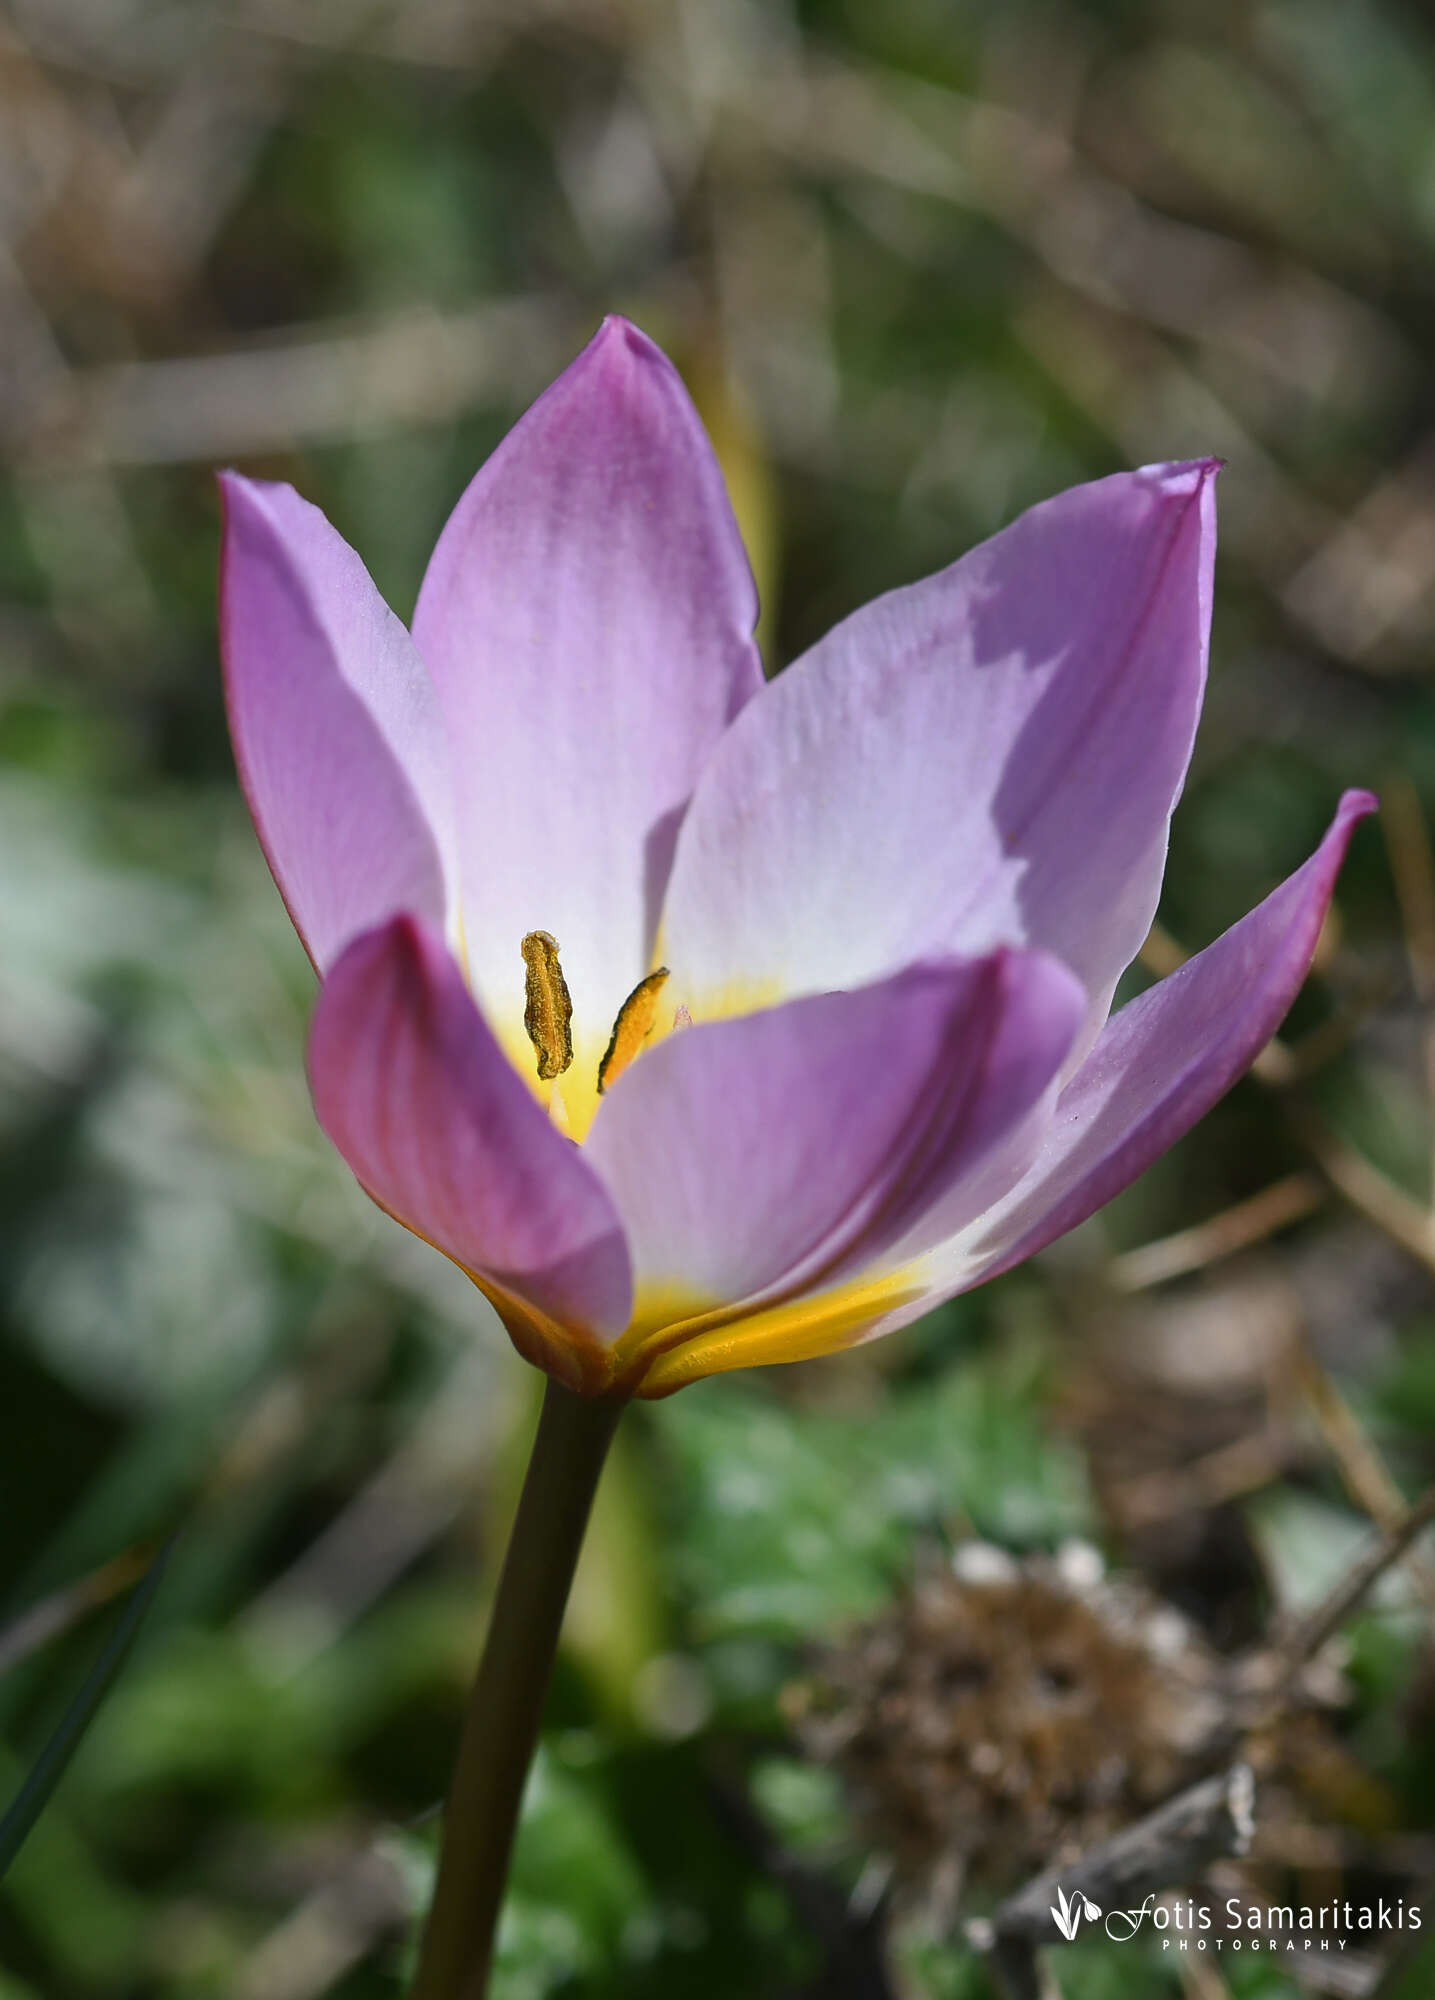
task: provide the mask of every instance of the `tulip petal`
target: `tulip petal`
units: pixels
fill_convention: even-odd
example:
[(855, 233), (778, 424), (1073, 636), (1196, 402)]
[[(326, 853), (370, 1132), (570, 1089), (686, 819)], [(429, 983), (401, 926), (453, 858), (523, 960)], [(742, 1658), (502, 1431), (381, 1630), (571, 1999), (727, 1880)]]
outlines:
[(1306, 975), (1353, 828), (1377, 803), (1367, 791), (1344, 793), (1331, 825), (1312, 857), (1243, 919), (1171, 975), (1133, 1000), (1110, 1020), (1090, 1055), (1061, 1094), (1046, 1141), (1024, 1178), (974, 1232), (934, 1254), (937, 1270), (961, 1271), (963, 1288), (1012, 1267), (1080, 1223), (1124, 1188), (1200, 1119), (1245, 1071), (1278, 1028)]
[[(505, 1301), (519, 1301), (548, 1323), (549, 1342), (596, 1348), (622, 1331), (629, 1319), (632, 1291), (628, 1250), (612, 1201), (576, 1145), (557, 1131), (495, 1042), (440, 937), (412, 917), (401, 916), (355, 940), (335, 964), (320, 993), (309, 1044), (309, 1078), (319, 1121), (368, 1193), (385, 1209), (504, 1297), (494, 1299), (506, 1321)], [(529, 1358), (561, 1373), (567, 1357), (546, 1352)]]
[(678, 823), (714, 742), (761, 683), (754, 586), (713, 451), (675, 369), (635, 327), (610, 318), (580, 356), (532, 407), (473, 480), (440, 537), (420, 594), (413, 629), (440, 691), (457, 757), (465, 930), (470, 976), (491, 1022), (516, 1059), (531, 1061), (523, 1039), (521, 937), (540, 928), (557, 938), (573, 1003), (577, 1063), (594, 1072), (621, 1003), (647, 971)]
[(1081, 977), (1090, 998), (1079, 1053), (1095, 1038), (1120, 972), (1139, 948), (1156, 908), (1170, 816), (1189, 758), (1204, 678), (1214, 537), (1211, 461), (1114, 476), (1046, 501), (944, 572), (860, 609), (777, 679), (719, 743), (681, 831), (664, 917), (663, 948), (680, 998), (698, 1020), (756, 995), (766, 1000), (876, 979), (921, 956), (985, 952), (1001, 941), (1052, 951)]
[(436, 696), (410, 635), (381, 599), (362, 563), (317, 509), (285, 485), (254, 482), (229, 472), (220, 478), (225, 507), (220, 626), (230, 730), (239, 774), (270, 869), (315, 966), (324, 971), (351, 938), (402, 908), (443, 927), (450, 917), (453, 849), (449, 768)]
[(1038, 1157), (1002, 1203), (930, 1250), (930, 1216), (878, 1260), (863, 1284), (820, 1289), (796, 1304), (707, 1332), (658, 1356), (642, 1378), (640, 1394), (659, 1398), (709, 1374), (776, 1361), (790, 1361), (893, 1333), (950, 1298), (1012, 1268), (1094, 1213), (1194, 1125), (1246, 1069), (1278, 1027), (1306, 974), (1352, 829), (1376, 804), (1370, 793), (1345, 793), (1331, 827), (1312, 858), (1251, 913), (1174, 974), (1118, 1012), (1062, 1095)]
[(613, 1194), (633, 1254), (640, 1322), (656, 1300), (670, 1323), (761, 1296), (839, 1282), (914, 1228), (928, 1209), (981, 1182), (981, 1167), (1041, 1098), (1066, 1053), (1085, 1001), (1080, 985), (1064, 967), (1043, 955), (1000, 951), (983, 960), (928, 962), (858, 991), (807, 997), (775, 1009), (674, 1032), (626, 1071), (599, 1108), (585, 1151)]

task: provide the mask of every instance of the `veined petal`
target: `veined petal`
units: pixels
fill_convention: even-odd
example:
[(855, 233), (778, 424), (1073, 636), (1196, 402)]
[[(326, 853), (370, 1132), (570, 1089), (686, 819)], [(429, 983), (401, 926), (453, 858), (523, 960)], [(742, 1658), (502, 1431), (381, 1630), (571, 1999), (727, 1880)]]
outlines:
[(514, 1059), (532, 1065), (521, 1023), (524, 993), (520, 938), (540, 928), (557, 938), (574, 1011), (575, 1066), (594, 1072), (622, 1001), (647, 972), (678, 825), (698, 775), (723, 730), (762, 682), (755, 645), (756, 593), (715, 457), (675, 369), (636, 328), (613, 318), (517, 425), (470, 484), (439, 540), (421, 591), (413, 629), (440, 691), (456, 755), (466, 946), (473, 987)]
[(934, 1268), (950, 1294), (947, 1276), (959, 1272), (962, 1288), (1009, 1269), (1084, 1220), (1124, 1188), (1198, 1121), (1244, 1072), (1277, 1029), (1305, 978), (1353, 829), (1378, 803), (1367, 791), (1345, 792), (1329, 829), (1312, 857), (1250, 913), (1178, 970), (1122, 1008), (1108, 1023), (1092, 1052), (1061, 1094), (1045, 1143), (1026, 1175), (979, 1227), (934, 1254)]
[(754, 1301), (843, 1282), (916, 1227), (927, 1210), (981, 1184), (980, 1169), (1038, 1102), (1065, 1055), (1085, 1002), (1079, 981), (1048, 956), (1000, 951), (983, 960), (928, 962), (858, 991), (812, 996), (766, 1011), (673, 1033), (625, 1072), (598, 1111), (585, 1151), (613, 1194), (632, 1252), (637, 1290), (635, 1338), (662, 1335), (665, 1327)]
[(443, 928), (450, 917), (453, 846), (450, 777), (435, 693), (412, 639), (383, 602), (362, 563), (320, 512), (285, 485), (252, 482), (230, 472), (220, 477), (225, 506), (220, 625), (230, 729), (238, 771), (266, 857), (297, 929), (318, 969), (326, 970), (351, 937), (404, 908)]
[(1094, 1039), (1120, 972), (1139, 948), (1157, 906), (1170, 814), (1188, 763), (1204, 680), (1214, 539), (1211, 461), (1117, 475), (1046, 501), (947, 570), (860, 609), (768, 687), (717, 747), (681, 831), (663, 922), (663, 953), (695, 1020), (747, 994), (781, 997), (876, 979), (921, 956), (985, 951), (1002, 941), (1050, 950), (1081, 977), (1090, 999), (1078, 1053)]
[(416, 920), (403, 915), (355, 940), (335, 964), (321, 991), (308, 1045), (310, 1080), (318, 1119), (367, 1192), (384, 1208), (462, 1266), (490, 1293), (523, 1352), (580, 1387), (601, 1368), (601, 1345), (624, 1330), (630, 1315), (632, 1288), (628, 1252), (613, 1202), (575, 1144), (557, 1131), (499, 1048), (439, 936)]

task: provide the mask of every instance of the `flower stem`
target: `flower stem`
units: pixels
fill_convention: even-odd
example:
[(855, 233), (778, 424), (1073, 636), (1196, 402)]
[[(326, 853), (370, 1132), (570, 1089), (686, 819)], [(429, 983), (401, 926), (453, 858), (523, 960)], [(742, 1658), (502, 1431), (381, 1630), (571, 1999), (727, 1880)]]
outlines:
[(624, 1402), (582, 1398), (550, 1379), (465, 1721), (445, 1816), (436, 1886), (410, 2000), (483, 2000), (522, 1796), (537, 1739), (569, 1591), (600, 1473)]

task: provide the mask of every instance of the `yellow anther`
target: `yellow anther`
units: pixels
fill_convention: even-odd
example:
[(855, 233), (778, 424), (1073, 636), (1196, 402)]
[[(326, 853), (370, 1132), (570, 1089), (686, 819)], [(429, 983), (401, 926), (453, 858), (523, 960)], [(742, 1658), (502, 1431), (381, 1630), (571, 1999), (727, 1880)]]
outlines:
[(669, 968), (661, 967), (645, 977), (632, 991), (620, 1008), (608, 1045), (599, 1065), (597, 1089), (601, 1095), (610, 1086), (639, 1053), (652, 1031), (656, 1016), (659, 992), (669, 976)]
[(537, 1075), (546, 1082), (562, 1074), (572, 1062), (571, 999), (559, 960), (557, 941), (546, 931), (533, 931), (522, 937), (521, 952), (526, 971), (525, 1029), (538, 1057)]

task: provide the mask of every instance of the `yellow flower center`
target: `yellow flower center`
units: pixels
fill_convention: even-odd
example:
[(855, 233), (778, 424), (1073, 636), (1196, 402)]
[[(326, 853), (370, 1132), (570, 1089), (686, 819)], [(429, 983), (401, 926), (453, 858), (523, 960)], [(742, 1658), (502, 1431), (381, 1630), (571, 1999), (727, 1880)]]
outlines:
[[(878, 1319), (919, 1297), (923, 1284), (916, 1264), (875, 1277), (859, 1275), (809, 1294), (745, 1304), (698, 1297), (685, 1281), (645, 1278), (640, 1282), (629, 1326), (613, 1344), (555, 1322), (486, 1278), (477, 1280), (495, 1305), (522, 1353), (583, 1393), (632, 1393), (659, 1398), (705, 1375), (756, 1364), (804, 1359), (852, 1344)], [(737, 1017), (781, 1002), (777, 981), (734, 981), (673, 1008), (671, 1021), (659, 1021), (660, 996), (671, 975), (664, 965), (643, 976), (622, 1003), (601, 1058), (593, 1038), (573, 1032), (573, 1005), (554, 936), (546, 931), (530, 931), (520, 941), (526, 981), (523, 1023), (535, 1066), (528, 1070), (514, 1012), (499, 1031), (506, 1047), (561, 1131), (581, 1144), (602, 1096), (656, 1035), (691, 1025), (694, 1010), (705, 1020)]]

